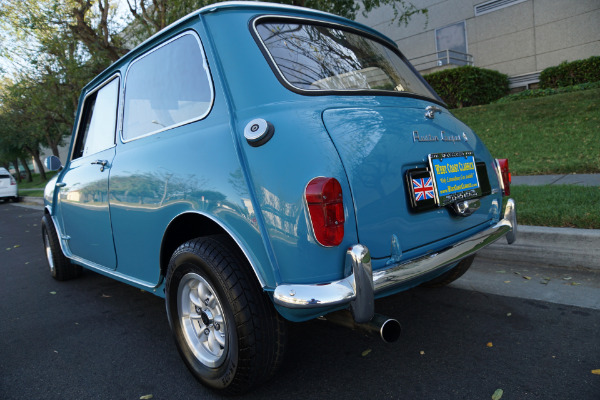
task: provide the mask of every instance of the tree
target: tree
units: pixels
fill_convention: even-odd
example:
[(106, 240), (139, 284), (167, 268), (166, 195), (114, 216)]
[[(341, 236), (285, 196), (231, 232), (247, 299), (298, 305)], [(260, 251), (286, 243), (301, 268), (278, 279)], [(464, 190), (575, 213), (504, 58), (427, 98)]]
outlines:
[[(46, 180), (45, 172), (40, 157), (40, 151), (44, 138), (44, 130), (43, 121), (35, 113), (35, 106), (32, 105), (32, 100), (35, 96), (31, 93), (34, 89), (27, 84), (30, 83), (24, 80), (15, 84), (3, 87), (0, 96), (0, 114), (2, 117), (2, 123), (0, 129), (0, 136), (4, 145), (11, 149), (11, 153), (19, 157), (23, 157), (23, 152), (27, 152), (33, 159), (39, 170), (42, 179)], [(14, 163), (17, 169), (17, 163)]]
[[(202, 7), (218, 2), (217, 0), (124, 0), (53, 0), (0, 0), (0, 38), (4, 44), (0, 48), (0, 56), (7, 58), (17, 65), (18, 74), (13, 76), (14, 84), (0, 86), (0, 113), (10, 124), (0, 128), (2, 146), (10, 146), (11, 162), (20, 156), (12, 153), (25, 151), (32, 156), (43, 174), (40, 158), (40, 147), (49, 147), (56, 156), (64, 137), (71, 132), (79, 94), (86, 83), (120, 57), (131, 47), (189, 13)], [(406, 24), (414, 14), (426, 14), (428, 10), (417, 8), (407, 0), (267, 0), (274, 3), (281, 3), (312, 8), (354, 19), (359, 11), (365, 15), (375, 8), (386, 5), (392, 7), (396, 22)]]
[[(223, 0), (126, 0), (131, 15), (136, 23), (132, 29), (135, 38), (140, 41), (155, 33), (189, 13), (205, 6), (217, 3)], [(354, 20), (360, 9), (365, 16), (374, 9), (386, 5), (391, 6), (394, 13), (394, 19), (400, 24), (407, 25), (413, 14), (427, 14), (427, 9), (420, 9), (409, 1), (403, 0), (364, 0), (360, 1), (354, 0), (265, 0), (268, 2), (292, 5), (311, 8), (339, 15)]]

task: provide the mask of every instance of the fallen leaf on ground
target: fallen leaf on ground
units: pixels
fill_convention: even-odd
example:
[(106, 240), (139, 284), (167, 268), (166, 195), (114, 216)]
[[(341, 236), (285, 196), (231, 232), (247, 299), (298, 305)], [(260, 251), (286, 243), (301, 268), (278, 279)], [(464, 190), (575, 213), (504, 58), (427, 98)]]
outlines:
[(54, 295), (57, 293), (55, 291), (51, 291), (50, 294)]
[(363, 350), (362, 355), (364, 357), (366, 356), (373, 350), (369, 349), (368, 349), (364, 351)]
[(491, 342), (489, 342), (485, 345), (488, 347), (493, 347), (493, 343)]
[(147, 395), (145, 395), (140, 397), (140, 400), (148, 400), (153, 398), (153, 395), (151, 394)]
[(104, 294), (102, 294), (103, 299), (104, 298), (108, 298), (112, 297), (112, 296)]
[(581, 285), (581, 283), (575, 282), (570, 282), (572, 283), (568, 283), (573, 286)]
[(15, 245), (12, 247), (16, 248), (20, 247), (20, 245)]
[(573, 278), (569, 276), (568, 277), (564, 277), (561, 279), (566, 280), (570, 280)]
[(512, 316), (512, 313), (507, 313), (508, 318), (509, 317)]
[(506, 281), (503, 282), (505, 283), (509, 283), (512, 281), (508, 280)]
[(502, 273), (503, 274), (507, 272), (504, 270), (499, 270), (495, 272), (498, 273)]
[(600, 369), (594, 369), (596, 370), (591, 370), (591, 373), (596, 375), (600, 375)]
[(420, 351), (420, 355), (424, 355), (426, 353), (424, 351)]
[(531, 280), (531, 277), (527, 276), (523, 276), (523, 278), (527, 280)]
[(503, 390), (501, 389), (497, 389), (492, 396), (492, 400), (500, 400), (502, 398), (503, 394)]

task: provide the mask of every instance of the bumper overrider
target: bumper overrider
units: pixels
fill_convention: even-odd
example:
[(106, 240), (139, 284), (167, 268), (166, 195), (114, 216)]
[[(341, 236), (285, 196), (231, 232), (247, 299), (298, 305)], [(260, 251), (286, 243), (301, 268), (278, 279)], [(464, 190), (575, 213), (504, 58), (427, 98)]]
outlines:
[(346, 270), (352, 271), (350, 275), (343, 279), (336, 281), (317, 284), (285, 284), (277, 286), (274, 292), (274, 300), (277, 305), (293, 309), (311, 309), (328, 307), (349, 304), (354, 320), (358, 323), (364, 323), (370, 321), (374, 314), (374, 295), (393, 288), (420, 276), (455, 263), (473, 254), (504, 236), (511, 245), (516, 239), (517, 226), (515, 204), (512, 199), (508, 199), (505, 209), (504, 218), (492, 226), (444, 250), (411, 260), (394, 264), (384, 269), (372, 272), (370, 253), (366, 246), (359, 244), (351, 246), (346, 252)]

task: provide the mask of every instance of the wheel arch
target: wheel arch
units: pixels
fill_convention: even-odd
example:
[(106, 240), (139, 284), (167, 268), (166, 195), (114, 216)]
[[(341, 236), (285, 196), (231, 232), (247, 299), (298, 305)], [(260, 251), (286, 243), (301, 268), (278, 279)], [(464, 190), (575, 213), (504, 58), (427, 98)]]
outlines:
[(179, 215), (170, 222), (165, 231), (161, 245), (160, 256), (160, 264), (161, 276), (166, 277), (168, 267), (171, 256), (180, 245), (195, 238), (213, 235), (225, 235), (231, 242), (232, 246), (238, 250), (240, 254), (247, 262), (257, 280), (257, 282), (263, 290), (267, 285), (264, 278), (257, 267), (256, 262), (249, 256), (249, 252), (243, 245), (241, 240), (229, 229), (213, 217), (199, 212), (188, 212)]

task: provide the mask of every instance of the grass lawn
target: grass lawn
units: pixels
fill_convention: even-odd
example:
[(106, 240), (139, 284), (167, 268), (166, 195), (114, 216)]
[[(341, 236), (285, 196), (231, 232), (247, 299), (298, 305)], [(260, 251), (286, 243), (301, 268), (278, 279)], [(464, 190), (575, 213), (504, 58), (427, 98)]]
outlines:
[[(453, 110), (454, 114), (474, 129), (484, 141), (494, 157), (509, 158), (511, 171), (515, 175), (575, 173), (600, 173), (600, 88), (510, 102)], [(511, 186), (511, 195), (516, 201), (519, 224), (543, 226), (600, 229), (600, 188), (569, 185), (553, 185), (549, 186)], [(32, 183), (19, 183), (19, 189), (40, 188), (36, 191), (19, 191), (19, 196), (42, 196), (45, 182), (41, 183), (40, 175), (35, 175)], [(56, 173), (49, 172), (48, 179)]]
[[(18, 185), (18, 192), (19, 196), (26, 196), (43, 197), (43, 192), (47, 182), (49, 180), (58, 173), (55, 171), (47, 171), (46, 174), (47, 180), (42, 180), (40, 174), (32, 174), (32, 182), (27, 182), (24, 178)], [(33, 189), (39, 189), (37, 190), (31, 190)], [(22, 190), (27, 189), (29, 190)]]
[(590, 187), (571, 185), (552, 185), (536, 186), (512, 185), (510, 197), (515, 198), (517, 213), (518, 224), (555, 227), (568, 227), (592, 229), (600, 229), (600, 187)]
[(19, 190), (18, 194), (22, 197), (22, 196), (37, 197), (43, 197), (44, 191), (43, 189), (38, 189), (40, 190), (31, 190), (23, 191)]
[(567, 93), (500, 104), (493, 104), (452, 110), (454, 114), (473, 129), (482, 139), (494, 157), (509, 159), (511, 172), (515, 175), (576, 173), (600, 173), (600, 89)]
[(44, 188), (48, 180), (49, 180), (57, 174), (57, 171), (47, 171), (46, 174), (47, 180), (42, 180), (40, 174), (32, 174), (32, 182), (26, 182), (26, 179), (22, 179), (22, 181), (18, 185), (18, 189)]

